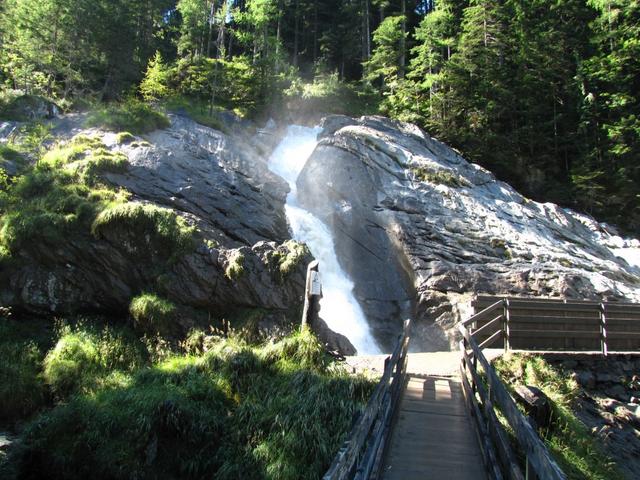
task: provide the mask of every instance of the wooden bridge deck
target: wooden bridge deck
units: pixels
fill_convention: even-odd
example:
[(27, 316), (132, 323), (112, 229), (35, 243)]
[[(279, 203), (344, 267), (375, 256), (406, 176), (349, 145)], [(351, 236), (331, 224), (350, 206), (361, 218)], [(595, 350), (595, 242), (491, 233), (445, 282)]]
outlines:
[(382, 475), (383, 480), (441, 479), (452, 480), (486, 480), (481, 453), (477, 443), (474, 427), (468, 415), (458, 374), (459, 352), (440, 352), (430, 354), (410, 354), (408, 371), (417, 373), (408, 373), (386, 455)]

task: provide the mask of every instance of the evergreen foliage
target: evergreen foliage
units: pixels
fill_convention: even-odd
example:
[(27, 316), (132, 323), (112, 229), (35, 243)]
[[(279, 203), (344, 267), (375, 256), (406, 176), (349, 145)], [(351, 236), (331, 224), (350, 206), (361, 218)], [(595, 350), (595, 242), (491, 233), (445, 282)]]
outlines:
[[(637, 193), (640, 134), (639, 2), (635, 0), (530, 0), (402, 0), (394, 3), (387, 0), (152, 0), (146, 3), (129, 0), (6, 0), (0, 20), (0, 83), (5, 87), (0, 95), (0, 116), (11, 116), (11, 100), (42, 95), (68, 107), (79, 99), (123, 99), (133, 90), (149, 101), (169, 97), (167, 105), (178, 104), (201, 122), (220, 129), (219, 108), (231, 109), (242, 116), (276, 116), (287, 107), (304, 118), (315, 112), (356, 114), (380, 112), (419, 124), (536, 200), (559, 202), (616, 223), (625, 231), (640, 232), (640, 199)], [(98, 109), (89, 123), (139, 133), (167, 124), (136, 105)]]

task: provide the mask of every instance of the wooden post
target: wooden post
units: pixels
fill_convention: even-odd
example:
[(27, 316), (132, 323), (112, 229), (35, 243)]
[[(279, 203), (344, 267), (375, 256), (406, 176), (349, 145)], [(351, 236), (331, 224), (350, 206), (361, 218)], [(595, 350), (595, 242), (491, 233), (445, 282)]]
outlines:
[(315, 305), (321, 295), (321, 288), (319, 291), (319, 279), (318, 275), (319, 267), (319, 262), (315, 260), (308, 265), (306, 280), (304, 303), (302, 318), (302, 322), (301, 323), (303, 327), (310, 326), (311, 320), (310, 316), (312, 315)]
[(508, 353), (510, 349), (510, 327), (509, 323), (510, 319), (509, 304), (509, 299), (505, 298), (503, 302), (504, 303), (503, 312), (503, 322), (504, 344), (504, 349), (505, 353)]
[(600, 328), (601, 350), (603, 356), (608, 356), (607, 335), (606, 322), (605, 305), (604, 303), (600, 303), (599, 307), (600, 313)]

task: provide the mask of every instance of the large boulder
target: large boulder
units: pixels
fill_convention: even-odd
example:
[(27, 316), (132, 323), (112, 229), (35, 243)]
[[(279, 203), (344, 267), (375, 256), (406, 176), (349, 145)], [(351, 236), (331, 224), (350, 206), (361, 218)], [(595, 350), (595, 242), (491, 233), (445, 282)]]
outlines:
[[(41, 314), (63, 314), (84, 311), (126, 313), (130, 300), (141, 292), (154, 291), (182, 306), (222, 317), (240, 309), (261, 309), (270, 322), (298, 319), (304, 290), (306, 267), (311, 258), (307, 250), (291, 243), (284, 211), (287, 184), (268, 170), (266, 160), (250, 143), (198, 124), (183, 116), (172, 116), (171, 127), (151, 133), (143, 139), (103, 132), (94, 129), (80, 132), (89, 135), (98, 135), (109, 149), (126, 155), (128, 162), (126, 169), (100, 175), (107, 183), (128, 190), (136, 204), (169, 209), (194, 228), (192, 247), (176, 256), (140, 224), (116, 222), (106, 223), (97, 231), (74, 232), (63, 242), (34, 241), (25, 243), (10, 262), (0, 272), (0, 304)], [(58, 128), (63, 139), (67, 132), (77, 133), (77, 121), (63, 122)]]
[(403, 317), (415, 316), (414, 347), (420, 350), (446, 349), (454, 340), (451, 329), (456, 320), (468, 314), (468, 304), (473, 293), (560, 297), (640, 300), (640, 269), (617, 256), (625, 248), (636, 244), (612, 235), (605, 226), (588, 217), (549, 203), (543, 204), (529, 200), (479, 166), (468, 162), (458, 153), (414, 126), (379, 117), (350, 118), (335, 115), (324, 120), (321, 140), (298, 179), (298, 194), (302, 204), (332, 229), (341, 264), (354, 280), (355, 293), (371, 323), (375, 335), (386, 347), (392, 331), (399, 332)]

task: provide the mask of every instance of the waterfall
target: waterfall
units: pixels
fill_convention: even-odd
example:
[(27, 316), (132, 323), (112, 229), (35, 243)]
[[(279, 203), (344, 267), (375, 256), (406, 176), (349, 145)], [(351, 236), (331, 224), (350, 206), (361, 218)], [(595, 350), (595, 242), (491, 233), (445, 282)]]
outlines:
[(288, 182), (291, 190), (287, 197), (285, 208), (286, 214), (294, 239), (307, 245), (313, 255), (319, 262), (323, 296), (320, 302), (321, 307), (320, 316), (333, 331), (345, 335), (351, 342), (360, 354), (377, 354), (382, 353), (372, 336), (364, 314), (353, 293), (353, 284), (339, 264), (330, 230), (322, 221), (300, 206), (297, 199), (296, 179), (315, 148), (319, 129), (293, 125), (288, 127), (286, 134), (269, 159), (269, 168)]

